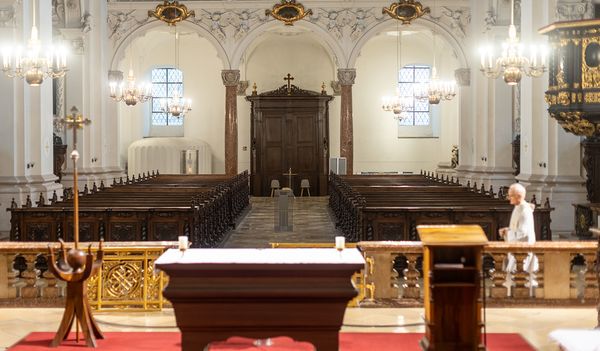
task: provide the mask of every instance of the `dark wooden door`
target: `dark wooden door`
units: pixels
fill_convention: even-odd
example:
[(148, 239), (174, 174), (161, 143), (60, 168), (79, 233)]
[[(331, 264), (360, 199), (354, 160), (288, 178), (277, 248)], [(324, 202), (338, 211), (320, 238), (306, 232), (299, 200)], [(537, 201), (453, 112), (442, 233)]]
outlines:
[[(269, 196), (271, 191), (271, 181), (277, 179), (282, 187), (291, 187), (296, 195), (300, 195), (300, 184), (302, 179), (309, 179), (311, 195), (327, 195), (328, 156), (328, 103), (332, 97), (314, 92), (305, 91), (293, 86), (288, 96), (286, 86), (274, 91), (247, 97), (252, 103), (252, 123), (251, 128), (252, 138), (251, 171), (252, 195), (257, 196)], [(289, 185), (289, 176), (283, 175), (291, 170), (293, 174)]]

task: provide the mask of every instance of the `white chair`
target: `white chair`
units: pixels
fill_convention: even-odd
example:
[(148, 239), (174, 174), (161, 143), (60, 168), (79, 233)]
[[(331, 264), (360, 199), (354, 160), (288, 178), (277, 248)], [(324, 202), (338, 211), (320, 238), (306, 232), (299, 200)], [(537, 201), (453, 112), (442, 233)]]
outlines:
[(309, 180), (307, 179), (302, 179), (301, 182), (300, 187), (301, 185), (301, 192), (300, 196), (302, 197), (305, 189), (307, 190), (308, 196), (312, 196), (310, 194), (310, 187)]
[(271, 186), (270, 184), (271, 190), (271, 197), (273, 197), (274, 193), (274, 191), (280, 189), (280, 185), (279, 180), (275, 179), (274, 179), (272, 180), (271, 181)]

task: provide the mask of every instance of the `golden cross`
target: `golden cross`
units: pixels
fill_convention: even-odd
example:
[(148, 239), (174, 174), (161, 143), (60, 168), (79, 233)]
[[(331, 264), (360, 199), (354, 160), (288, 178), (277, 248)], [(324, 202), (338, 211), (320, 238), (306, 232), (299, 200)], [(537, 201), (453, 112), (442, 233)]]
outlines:
[(294, 76), (293, 78), (289, 72), (287, 75), (287, 77), (282, 78), (285, 80), (287, 80), (287, 92), (289, 96), (291, 93), (291, 81), (294, 80)]
[(84, 125), (87, 125), (91, 123), (90, 119), (83, 117), (74, 105), (71, 110), (71, 115), (67, 115), (66, 117), (61, 119), (61, 123), (65, 125), (65, 128), (73, 128), (73, 150), (71, 154), (71, 158), (73, 162), (73, 190), (74, 194), (73, 201), (73, 223), (74, 243), (75, 249), (78, 249), (79, 235), (79, 217), (78, 182), (77, 161), (79, 157), (79, 154), (77, 150), (77, 129), (82, 129)]
[(91, 120), (87, 118), (83, 118), (82, 114), (80, 114), (77, 108), (74, 105), (71, 110), (71, 115), (67, 115), (66, 117), (61, 119), (61, 123), (67, 128), (73, 128), (73, 150), (76, 150), (77, 136), (77, 129), (82, 129), (84, 125), (87, 125), (91, 123)]

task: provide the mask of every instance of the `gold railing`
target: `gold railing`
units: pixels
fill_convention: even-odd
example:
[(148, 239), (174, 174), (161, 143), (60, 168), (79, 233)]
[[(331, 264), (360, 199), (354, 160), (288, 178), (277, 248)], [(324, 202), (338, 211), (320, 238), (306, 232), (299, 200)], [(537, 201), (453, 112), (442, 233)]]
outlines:
[[(489, 284), (486, 290), (486, 296), (490, 301), (505, 304), (529, 304), (536, 303), (545, 304), (596, 303), (599, 294), (598, 273), (596, 264), (598, 248), (597, 242), (541, 242), (531, 245), (523, 243), (490, 242), (483, 253), (491, 266), (487, 273)], [(417, 268), (418, 261), (422, 256), (421, 242), (359, 242), (358, 246), (366, 258), (371, 259), (373, 273), (367, 276), (366, 283), (374, 286), (374, 299), (415, 299), (419, 302), (422, 298), (421, 274)], [(533, 274), (539, 285), (531, 290), (528, 286), (529, 272), (524, 270), (523, 261), (530, 251), (538, 257), (539, 269)], [(504, 284), (507, 273), (503, 269), (503, 263), (509, 252), (516, 257), (517, 269), (513, 276), (514, 285), (510, 296)], [(401, 261), (406, 268), (401, 273), (395, 270), (393, 265)]]
[[(132, 310), (149, 311), (162, 309), (165, 302), (161, 293), (167, 280), (166, 274), (154, 272), (154, 262), (166, 249), (177, 246), (177, 242), (106, 242), (104, 246), (104, 258), (102, 267), (98, 274), (88, 279), (88, 295), (93, 309), (100, 310)], [(0, 301), (6, 304), (21, 305), (25, 306), (30, 305), (60, 304), (64, 294), (64, 288), (48, 270), (41, 272), (40, 268), (47, 266), (48, 244), (56, 245), (56, 243), (38, 243), (0, 242)], [(94, 254), (97, 250), (97, 243), (91, 243), (91, 249)], [(89, 243), (80, 243), (80, 248), (87, 248)]]

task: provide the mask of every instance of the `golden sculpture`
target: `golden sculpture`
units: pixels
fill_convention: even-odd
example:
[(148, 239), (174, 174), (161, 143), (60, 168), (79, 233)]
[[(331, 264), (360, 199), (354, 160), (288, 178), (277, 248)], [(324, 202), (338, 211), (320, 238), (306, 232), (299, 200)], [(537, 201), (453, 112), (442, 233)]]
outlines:
[(154, 17), (161, 21), (166, 22), (170, 26), (175, 25), (179, 22), (185, 20), (190, 16), (195, 17), (195, 13), (194, 10), (188, 10), (186, 6), (176, 1), (170, 2), (172, 1), (165, 0), (163, 4), (157, 5), (154, 11), (148, 11), (148, 17)]
[(403, 0), (391, 4), (389, 8), (383, 8), (382, 13), (387, 14), (391, 17), (395, 19), (399, 20), (404, 24), (410, 24), (414, 20), (421, 17), (427, 13), (431, 13), (429, 7), (424, 7), (420, 2), (413, 0)]
[(280, 4), (274, 5), (272, 9), (265, 11), (265, 15), (269, 16), (269, 15), (276, 19), (285, 23), (285, 25), (291, 25), (295, 22), (302, 19), (308, 15), (312, 14), (312, 9), (305, 10), (303, 4), (297, 4), (295, 0), (282, 0)]

